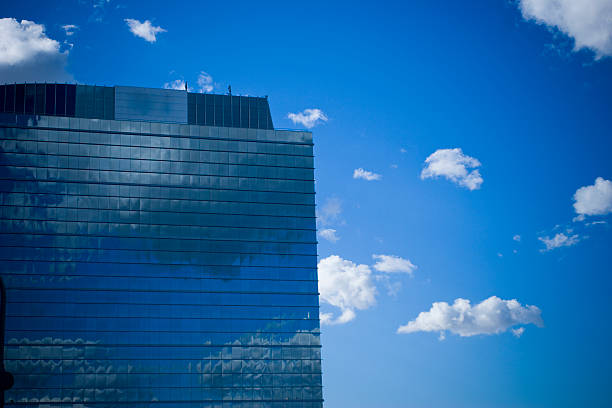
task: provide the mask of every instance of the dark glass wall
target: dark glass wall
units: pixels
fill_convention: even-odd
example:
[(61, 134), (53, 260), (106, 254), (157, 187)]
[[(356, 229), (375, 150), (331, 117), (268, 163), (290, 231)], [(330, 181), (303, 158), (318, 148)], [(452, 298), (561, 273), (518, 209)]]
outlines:
[[(7, 369), (15, 375), (15, 386), (5, 394), (6, 407), (322, 407), (312, 142), (311, 133), (41, 116), (37, 117), (0, 114), (0, 269), (8, 291), (8, 312), (5, 350)], [(25, 104), (39, 89), (24, 89)]]
[[(210, 94), (188, 93), (183, 91), (132, 87), (111, 87), (67, 84), (9, 84), (0, 86), (0, 113), (9, 113), (39, 115), (46, 115), (114, 120), (115, 119), (180, 123), (211, 126), (274, 130), (267, 98)], [(187, 107), (177, 106), (177, 101), (181, 100), (180, 96), (186, 99)], [(135, 99), (140, 99), (138, 103), (132, 103)]]
[(114, 87), (107, 87), (65, 84), (13, 84), (11, 85), (0, 85), (0, 113), (10, 113), (36, 115), (46, 115), (106, 119), (114, 119)]
[(261, 129), (274, 129), (268, 103), (266, 98), (208, 94), (188, 93), (188, 123), (193, 124), (213, 126), (238, 127)]

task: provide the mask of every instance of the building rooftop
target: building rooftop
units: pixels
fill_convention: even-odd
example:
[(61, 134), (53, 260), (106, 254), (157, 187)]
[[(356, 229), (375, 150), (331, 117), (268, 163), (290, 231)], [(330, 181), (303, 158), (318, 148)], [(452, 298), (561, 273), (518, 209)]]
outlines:
[(126, 120), (243, 128), (266, 129), (274, 129), (267, 98), (258, 97), (193, 93), (181, 90), (117, 86), (112, 87), (68, 84), (55, 84), (25, 83), (0, 85), (0, 113), (73, 117), (114, 120)]

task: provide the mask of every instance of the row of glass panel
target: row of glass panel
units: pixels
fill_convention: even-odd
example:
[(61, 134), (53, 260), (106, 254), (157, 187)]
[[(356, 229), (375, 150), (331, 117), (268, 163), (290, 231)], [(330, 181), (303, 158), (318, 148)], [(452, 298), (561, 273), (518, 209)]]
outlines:
[[(313, 144), (294, 143), (283, 141), (254, 141), (222, 140), (209, 138), (181, 137), (177, 135), (168, 136), (146, 135), (133, 135), (118, 133), (105, 133), (82, 131), (71, 131), (71, 129), (61, 129), (53, 130), (13, 128), (0, 126), (0, 139), (24, 142), (49, 142), (79, 144), (87, 144), (103, 146), (119, 146), (129, 148), (149, 147), (167, 149), (193, 150), (197, 151), (201, 150), (223, 152), (235, 152), (276, 155), (313, 156)], [(37, 151), (32, 149), (23, 149), (27, 151)], [(126, 157), (136, 157), (136, 155), (130, 155)]]
[(143, 184), (148, 186), (173, 187), (179, 186), (184, 187), (263, 191), (293, 193), (314, 194), (314, 185), (313, 181), (253, 178), (228, 176), (201, 176), (182, 174), (166, 174), (129, 171), (90, 170), (86, 169), (79, 170), (56, 168), (32, 167), (34, 166), (21, 167), (0, 165), (0, 173), (4, 179), (17, 181), (35, 180), (39, 182), (54, 181), (85, 183), (132, 184)]
[(148, 211), (157, 212), (161, 211), (177, 213), (248, 215), (253, 218), (261, 216), (277, 217), (279, 219), (287, 219), (291, 217), (308, 218), (314, 220), (314, 206), (308, 205), (229, 202), (177, 199), (160, 199), (129, 197), (114, 197), (45, 193), (22, 193), (0, 192), (0, 206), (20, 206), (27, 207), (87, 209), (102, 210), (106, 209), (117, 210)]
[(319, 327), (318, 319), (297, 319), (293, 320), (279, 319), (217, 319), (199, 318), (195, 319), (175, 318), (124, 318), (112, 317), (108, 318), (96, 317), (89, 317), (83, 318), (44, 316), (45, 317), (19, 316), (15, 317), (10, 316), (6, 317), (7, 326), (14, 330), (29, 330), (44, 331), (56, 328), (61, 328), (68, 332), (85, 328), (97, 331), (187, 331), (198, 332), (221, 331), (237, 331), (254, 332), (259, 330), (266, 331), (288, 331), (311, 330)]
[[(71, 388), (50, 390), (46, 389), (19, 390), (15, 389), (6, 392), (5, 399), (19, 402), (15, 407), (24, 407), (49, 408), (58, 406), (81, 407), (94, 403), (96, 407), (115, 407), (120, 406), (139, 407), (170, 407), (174, 406), (203, 407), (202, 403), (209, 401), (231, 401), (231, 405), (217, 405), (221, 407), (235, 407), (237, 403), (241, 401), (246, 404), (238, 406), (252, 408), (255, 401), (276, 401), (280, 403), (274, 407), (292, 407), (296, 405), (287, 405), (292, 401), (305, 401), (322, 400), (322, 391), (320, 387), (291, 387), (253, 388), (249, 387), (221, 388), (191, 386), (183, 388), (169, 388), (152, 386), (144, 388), (140, 387), (128, 388), (98, 388), (92, 385), (90, 388), (76, 389)], [(60, 400), (65, 400), (64, 405), (57, 405)], [(160, 404), (164, 401), (169, 401), (168, 405)], [(301, 402), (296, 407), (305, 407)], [(28, 401), (35, 405), (27, 405)], [(186, 405), (179, 404), (184, 401)]]
[(101, 389), (117, 388), (126, 389), (137, 387), (150, 388), (156, 385), (172, 388), (180, 387), (184, 388), (191, 387), (199, 388), (220, 387), (233, 387), (237, 388), (246, 387), (300, 387), (320, 386), (320, 376), (307, 373), (300, 374), (286, 373), (277, 373), (256, 375), (250, 374), (242, 374), (234, 371), (230, 373), (216, 374), (118, 374), (110, 373), (100, 374), (78, 373), (72, 374), (64, 373), (59, 375), (41, 374), (15, 374), (15, 389), (52, 389), (57, 388), (65, 390), (70, 389), (96, 388)]
[(228, 202), (268, 203), (279, 204), (314, 205), (314, 194), (299, 193), (217, 189), (207, 188), (198, 188), (199, 177), (193, 176), (184, 176), (189, 183), (193, 182), (195, 187), (181, 186), (151, 186), (134, 184), (130, 185), (122, 184), (110, 184), (90, 183), (86, 181), (79, 180), (71, 182), (59, 181), (48, 181), (42, 180), (36, 181), (25, 178), (19, 180), (0, 174), (0, 191), (5, 192), (36, 193), (49, 193), (75, 195), (91, 195), (95, 196), (145, 198), (185, 200), (204, 200)]
[[(120, 373), (135, 374), (164, 374), (229, 373), (234, 372), (246, 374), (246, 378), (253, 377), (252, 374), (287, 373), (306, 374), (314, 374), (321, 370), (320, 359), (315, 357), (319, 354), (310, 352), (315, 348), (298, 347), (290, 354), (301, 356), (297, 358), (272, 358), (272, 348), (259, 348), (264, 356), (251, 355), (255, 348), (237, 347), (239, 350), (238, 357), (223, 358), (219, 347), (192, 347), (189, 356), (185, 356), (184, 347), (174, 348), (168, 347), (166, 353), (155, 353), (148, 355), (130, 356), (135, 351), (147, 351), (144, 347), (130, 347), (123, 350), (113, 347), (108, 348), (108, 355), (103, 358), (93, 358), (89, 348), (79, 347), (66, 348), (58, 351), (54, 350), (50, 351), (48, 347), (31, 346), (27, 347), (21, 346), (18, 350), (11, 346), (10, 357), (6, 361), (16, 374), (65, 374), (78, 373), (99, 374), (103, 372), (96, 365), (107, 364), (104, 374)], [(179, 351), (180, 357), (175, 356), (173, 351)]]
[(185, 125), (181, 124), (139, 121), (122, 121), (59, 117), (39, 115), (24, 115), (4, 114), (0, 113), (0, 124), (5, 127), (24, 129), (38, 129), (53, 130), (92, 131), (103, 133), (143, 134), (145, 136), (165, 136), (219, 139), (224, 140), (261, 141), (287, 143), (299, 143), (312, 144), (312, 133), (305, 131), (279, 130), (262, 130), (227, 127)]
[[(28, 246), (23, 244), (18, 237), (10, 242), (0, 234), (0, 259), (28, 260), (79, 261), (87, 261), (91, 262), (106, 261), (121, 263), (147, 263), (155, 261), (173, 264), (183, 264), (185, 260), (197, 265), (233, 265), (274, 266), (311, 268), (316, 266), (315, 258), (316, 254), (311, 253), (307, 254), (268, 253), (243, 251), (237, 252), (217, 252), (208, 250), (204, 244), (201, 249), (191, 249), (187, 250), (170, 248), (161, 251), (164, 241), (145, 240), (142, 248), (122, 248), (116, 244), (116, 239), (111, 237), (106, 240), (102, 238), (90, 239), (83, 244), (59, 246), (55, 241), (45, 240), (45, 244)], [(140, 241), (132, 242), (136, 246), (141, 245)]]
[(305, 168), (273, 166), (265, 165), (253, 165), (249, 163), (228, 164), (220, 163), (211, 163), (195, 161), (184, 161), (168, 159), (161, 160), (137, 158), (118, 158), (62, 155), (43, 153), (5, 153), (1, 154), (3, 164), (9, 166), (29, 166), (39, 168), (56, 168), (125, 171), (166, 174), (179, 174), (202, 175), (225, 177), (250, 177), (276, 179), (313, 180), (313, 169)]
[[(88, 158), (94, 164), (110, 160), (110, 166), (114, 166), (119, 169), (124, 168), (128, 169), (137, 166), (141, 166), (145, 163), (163, 168), (168, 162), (186, 164), (204, 164), (221, 166), (219, 172), (223, 174), (229, 174), (229, 166), (249, 166), (253, 168), (275, 168), (283, 170), (293, 169), (312, 172), (313, 156), (296, 156), (244, 153), (188, 150), (182, 150), (167, 148), (129, 148), (118, 146), (111, 146), (34, 141), (22, 142), (11, 140), (0, 140), (0, 147), (6, 155), (21, 155), (14, 160), (24, 160), (30, 156), (37, 155), (42, 156), (35, 162), (48, 164), (52, 167), (58, 167), (59, 159), (77, 159)], [(121, 160), (119, 166), (115, 164), (117, 160)], [(135, 152), (128, 149), (140, 149)], [(130, 162), (129, 167), (124, 162)]]
[(318, 307), (241, 306), (221, 306), (170, 305), (106, 304), (44, 303), (34, 302), (8, 303), (6, 315), (15, 317), (24, 316), (49, 316), (60, 317), (64, 316), (79, 317), (88, 317), (147, 318), (151, 317), (164, 318), (180, 317), (199, 318), (223, 318), (228, 319), (232, 318), (253, 319), (309, 319), (318, 317)]
[[(121, 374), (133, 376), (132, 378), (145, 378), (150, 374), (185, 376), (193, 377), (199, 374), (218, 373), (236, 373), (243, 374), (243, 379), (247, 381), (257, 376), (264, 375), (268, 378), (273, 374), (291, 374), (298, 379), (321, 371), (320, 360), (314, 359), (294, 359), (290, 360), (270, 359), (252, 359), (247, 355), (243, 358), (229, 360), (211, 359), (211, 356), (195, 356), (191, 358), (173, 359), (167, 360), (169, 354), (158, 357), (145, 356), (146, 360), (140, 360), (137, 356), (119, 359), (114, 356), (111, 360), (86, 358), (83, 352), (76, 351), (72, 353), (75, 357), (64, 356), (48, 358), (36, 355), (29, 357), (25, 354), (27, 350), (11, 351), (11, 357), (7, 359), (7, 364), (12, 369), (12, 373), (19, 375), (54, 374), (59, 375), (82, 374)], [(100, 364), (106, 366), (103, 372), (99, 369)]]
[(196, 252), (239, 255), (256, 254), (290, 255), (301, 256), (316, 256), (316, 248), (314, 244), (310, 243), (301, 244), (297, 243), (232, 241), (219, 241), (204, 239), (168, 238), (161, 238), (142, 235), (135, 235), (128, 237), (123, 237), (115, 235), (110, 236), (78, 235), (41, 234), (37, 233), (33, 234), (6, 233), (0, 234), (0, 246), (13, 247), (58, 248), (105, 249), (138, 250), (162, 250), (188, 252)]
[[(129, 408), (286, 408), (322, 408), (322, 400), (314, 402), (301, 400), (302, 401), (292, 401), (280, 399), (278, 400), (254, 401), (255, 400), (241, 401), (232, 401), (228, 400), (224, 402), (220, 400), (216, 401), (193, 400), (189, 401), (173, 401), (167, 402), (155, 400), (156, 401), (142, 401), (129, 403)], [(25, 400), (16, 405), (13, 399), (9, 400), (7, 396), (6, 408), (51, 408), (49, 400), (42, 404), (36, 399), (30, 403)], [(79, 407), (77, 399), (73, 402), (71, 397), (67, 397), (63, 400), (57, 399), (53, 401), (53, 408), (65, 407), (74, 408), (75, 402)], [(116, 408), (124, 403), (110, 402), (112, 403), (96, 402), (96, 408)]]
[(84, 221), (45, 221), (42, 216), (38, 221), (27, 218), (19, 219), (0, 219), (0, 225), (4, 231), (11, 233), (69, 234), (105, 236), (150, 236), (162, 238), (178, 237), (215, 239), (224, 240), (257, 241), (294, 242), (311, 243), (316, 242), (316, 232), (312, 230), (296, 230), (230, 227), (211, 227), (138, 224), (135, 219), (122, 223), (99, 223)]
[[(69, 206), (77, 200), (73, 199), (55, 203), (47, 207), (44, 202), (37, 202), (42, 198), (21, 194), (14, 194), (18, 196), (27, 196), (29, 203), (17, 204), (17, 197), (7, 197), (4, 202), (11, 200), (11, 204), (4, 204), (0, 209), (0, 218), (9, 219), (36, 219), (42, 216), (46, 219), (114, 222), (123, 222), (134, 219), (149, 224), (218, 226), (231, 225), (242, 225), (246, 227), (265, 228), (300, 229), (315, 229), (315, 218), (277, 215), (229, 214), (204, 212), (198, 211), (197, 205), (185, 206), (173, 205), (177, 207), (190, 207), (196, 211), (187, 212), (181, 211), (151, 210), (150, 205), (139, 205), (136, 198), (107, 198), (97, 201), (97, 207), (113, 207), (111, 208), (93, 208), (95, 199), (91, 198), (79, 200), (78, 207)], [(166, 208), (171, 208), (173, 203), (157, 203)], [(55, 195), (61, 200), (63, 195)], [(210, 205), (202, 204), (209, 209)], [(0, 194), (1, 197), (9, 194)], [(34, 205), (28, 205), (35, 201)], [(149, 207), (145, 209), (140, 207)]]
[(7, 302), (30, 300), (41, 302), (64, 302), (85, 303), (93, 301), (97, 303), (114, 303), (128, 300), (134, 303), (157, 304), (166, 304), (171, 305), (175, 303), (182, 304), (221, 305), (227, 304), (232, 305), (255, 305), (278, 306), (288, 305), (301, 306), (318, 306), (318, 294), (309, 294), (257, 293), (233, 293), (229, 292), (219, 293), (208, 292), (154, 291), (145, 292), (133, 291), (97, 291), (65, 290), (57, 289), (53, 290), (21, 289), (13, 288), (7, 292)]
[(235, 266), (172, 265), (163, 263), (153, 264), (123, 264), (111, 261), (97, 263), (71, 262), (57, 262), (50, 260), (30, 261), (26, 262), (3, 260), (3, 273), (28, 274), (47, 274), (49, 279), (67, 278), (73, 275), (103, 276), (119, 274), (123, 276), (144, 277), (200, 278), (209, 278), (238, 279), (242, 278), (249, 279), (315, 280), (317, 271), (316, 267), (306, 268), (280, 267), (260, 267), (251, 265)]
[[(196, 332), (113, 332), (89, 331), (85, 330), (68, 332), (55, 329), (44, 332), (37, 332), (29, 330), (20, 331), (7, 328), (6, 344), (63, 344), (76, 345), (81, 344), (94, 345), (130, 345), (136, 347), (143, 347), (148, 349), (152, 346), (174, 346), (178, 347), (198, 345), (202, 347), (211, 346), (218, 346), (230, 351), (230, 346), (261, 346), (275, 350), (277, 346), (298, 345), (319, 345), (319, 329), (308, 332), (273, 332), (269, 331), (253, 333), (233, 332), (210, 332), (206, 333)], [(284, 358), (301, 358), (290, 354), (292, 347), (286, 347), (287, 353)], [(273, 358), (282, 358), (277, 356), (273, 354)], [(231, 351), (227, 358), (231, 358)]]
[(254, 373), (261, 372), (309, 372), (317, 368), (321, 357), (320, 345), (299, 344), (294, 346), (249, 347), (193, 346), (189, 347), (132, 345), (131, 347), (122, 347), (101, 345), (43, 346), (29, 344), (16, 346), (7, 345), (6, 359), (21, 367), (17, 372), (21, 370), (33, 370), (37, 373), (46, 372), (100, 372), (89, 367), (88, 361), (94, 361), (98, 364), (103, 363), (109, 365), (107, 372), (138, 373), (159, 373), (212, 372), (217, 373), (234, 371)]
[(170, 212), (159, 211), (112, 209), (97, 209), (54, 207), (49, 208), (44, 206), (15, 206), (3, 205), (0, 209), (0, 219), (18, 219), (68, 221), (126, 223), (185, 226), (201, 226), (214, 227), (239, 226), (246, 228), (278, 229), (289, 230), (315, 230), (315, 218), (282, 217), (238, 215)]
[(117, 275), (105, 277), (101, 276), (69, 276), (62, 279), (48, 279), (45, 275), (29, 276), (25, 275), (17, 276), (5, 276), (5, 286), (10, 287), (52, 289), (80, 289), (119, 290), (174, 290), (197, 291), (254, 291), (304, 293), (317, 293), (317, 281), (260, 280), (248, 279), (201, 279), (159, 278), (153, 277), (147, 278), (122, 277)]
[(173, 160), (185, 162), (204, 162), (213, 164), (246, 164), (255, 166), (259, 165), (294, 168), (313, 169), (313, 157), (312, 153), (305, 155), (243, 151), (249, 150), (248, 146), (242, 146), (242, 150), (238, 149), (236, 145), (229, 145), (235, 149), (228, 149), (215, 143), (209, 144), (199, 143), (195, 146), (184, 147), (178, 146), (158, 146), (156, 142), (154, 146), (130, 146), (123, 143), (95, 143), (98, 141), (65, 141), (54, 137), (49, 141), (49, 137), (40, 130), (28, 137), (22, 135), (19, 139), (6, 137), (2, 137), (2, 128), (0, 128), (0, 148), (4, 153), (18, 154), (37, 154), (55, 156), (106, 158), (144, 160)]
[(100, 390), (109, 389), (151, 388), (161, 386), (171, 388), (195, 388), (232, 387), (236, 389), (244, 387), (260, 387), (269, 389), (273, 387), (314, 387), (321, 386), (320, 376), (312, 374), (263, 374), (256, 379), (244, 377), (255, 377), (250, 374), (238, 374), (234, 372), (221, 374), (86, 374), (81, 373), (56, 375), (40, 374), (15, 375), (15, 384), (14, 389), (42, 390), (61, 389), (65, 391), (71, 389), (76, 390), (90, 388), (96, 388)]

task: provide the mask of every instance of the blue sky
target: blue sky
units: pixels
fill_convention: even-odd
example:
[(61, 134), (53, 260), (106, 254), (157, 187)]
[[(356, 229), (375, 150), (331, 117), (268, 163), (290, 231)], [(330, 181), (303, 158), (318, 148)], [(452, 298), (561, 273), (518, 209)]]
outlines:
[(612, 204), (612, 3), (608, 0), (547, 0), (447, 2), (418, 1), (362, 4), (339, 2), (278, 3), (234, 2), (133, 2), (80, 0), (49, 2), (3, 2), (0, 9), (3, 21), (0, 27), (0, 47), (0, 81), (68, 80), (91, 84), (161, 87), (175, 85), (223, 93), (230, 83), (235, 94), (269, 95), (274, 124), (279, 128), (312, 128), (315, 144), (321, 286), (324, 396), (327, 407), (612, 407), (611, 306), (612, 237), (609, 223)]

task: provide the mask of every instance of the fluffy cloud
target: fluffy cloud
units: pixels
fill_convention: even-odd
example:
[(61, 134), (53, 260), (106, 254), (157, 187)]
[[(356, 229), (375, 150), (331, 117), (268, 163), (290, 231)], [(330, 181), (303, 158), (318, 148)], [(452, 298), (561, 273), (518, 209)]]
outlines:
[(549, 251), (558, 248), (563, 247), (567, 247), (572, 246), (576, 244), (580, 241), (579, 235), (576, 234), (572, 235), (567, 235), (564, 233), (558, 233), (553, 237), (551, 238), (548, 236), (537, 238), (544, 243), (545, 249), (540, 250), (543, 252)]
[(520, 0), (519, 7), (525, 20), (533, 20), (540, 24), (555, 28), (574, 39), (574, 49), (579, 50), (585, 48), (590, 49), (595, 52), (597, 58), (612, 55), (612, 3), (608, 0)]
[(13, 18), (1, 18), (0, 23), (0, 77), (3, 82), (50, 81), (64, 82), (73, 79), (65, 70), (68, 51), (61, 51), (59, 42), (46, 36), (44, 25), (25, 20), (18, 21)]
[(598, 177), (593, 185), (585, 186), (578, 189), (573, 196), (574, 202), (573, 206), (578, 215), (577, 220), (583, 220), (584, 216), (597, 215), (605, 215), (612, 212), (612, 182), (601, 177)]
[(136, 36), (142, 38), (148, 42), (156, 42), (156, 35), (159, 33), (165, 32), (167, 31), (159, 26), (153, 26), (150, 20), (146, 20), (143, 22), (133, 19), (125, 19), (125, 23), (126, 22), (131, 32)]
[(338, 237), (335, 229), (327, 228), (328, 229), (323, 229), (319, 231), (318, 230), (318, 235), (323, 238), (329, 241), (334, 243), (338, 241), (340, 238)]
[(321, 122), (324, 122), (328, 120), (327, 116), (319, 109), (313, 108), (311, 109), (306, 109), (302, 112), (296, 113), (289, 113), (287, 117), (292, 120), (294, 124), (300, 124), (309, 129)]
[(203, 71), (202, 70), (198, 76), (197, 82), (200, 89), (200, 92), (204, 93), (208, 93), (212, 92), (214, 88), (212, 76), (207, 73)]
[(377, 291), (372, 279), (372, 273), (370, 267), (362, 264), (358, 265), (335, 254), (320, 260), (318, 264), (319, 289), (321, 301), (341, 309), (341, 315), (335, 318), (332, 313), (321, 313), (321, 324), (340, 324), (349, 322), (355, 318), (355, 310), (365, 310), (376, 304)]
[(519, 242), (521, 241), (521, 236), (517, 234), (518, 235), (514, 235), (513, 238), (514, 241)]
[[(429, 311), (420, 313), (417, 318), (398, 328), (397, 333), (432, 332), (440, 332), (440, 339), (444, 339), (446, 331), (465, 337), (483, 334), (487, 335), (503, 333), (513, 326), (529, 324), (534, 324), (539, 327), (543, 326), (540, 308), (528, 305), (523, 306), (516, 300), (505, 300), (493, 296), (473, 306), (468, 299), (457, 298), (451, 306), (445, 302), (435, 302)], [(517, 332), (512, 332), (516, 335), (524, 333), (519, 328)]]
[[(173, 81), (165, 83), (164, 86), (165, 89), (181, 90), (185, 90), (186, 88), (186, 82), (183, 80), (178, 79)], [(190, 88), (188, 88), (188, 92), (189, 91), (193, 90)]]
[(353, 174), (353, 178), (356, 179), (363, 179), (369, 181), (379, 180), (383, 177), (379, 174), (377, 174), (363, 169), (363, 168), (359, 168), (354, 170)]
[(439, 149), (429, 156), (425, 161), (425, 166), (421, 173), (421, 179), (434, 178), (442, 176), (470, 190), (474, 190), (479, 189), (483, 181), (478, 169), (475, 168), (482, 166), (477, 159), (463, 154), (460, 148), (452, 149)]
[(406, 273), (412, 275), (417, 266), (413, 264), (410, 260), (402, 258), (398, 256), (390, 255), (379, 255), (375, 254), (371, 257), (377, 261), (373, 266), (374, 269), (380, 272), (387, 273)]

